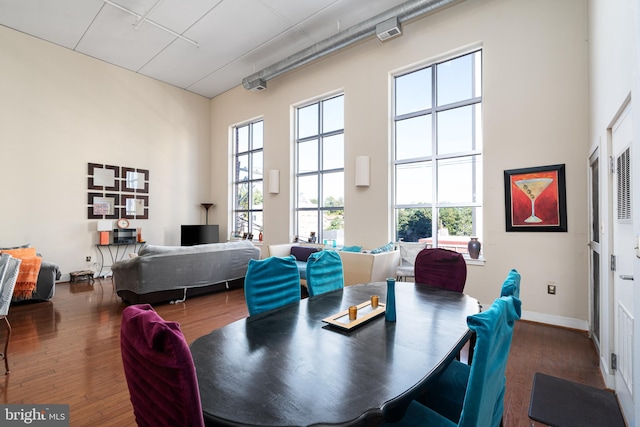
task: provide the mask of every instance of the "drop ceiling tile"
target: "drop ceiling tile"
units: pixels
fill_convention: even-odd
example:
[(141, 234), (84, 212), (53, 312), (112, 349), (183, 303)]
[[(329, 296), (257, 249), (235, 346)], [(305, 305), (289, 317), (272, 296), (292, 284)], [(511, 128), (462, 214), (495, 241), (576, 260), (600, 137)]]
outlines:
[(134, 29), (138, 18), (102, 0), (0, 0), (0, 25), (23, 32), (173, 85), (211, 97), (223, 92), (241, 83), (242, 79), (339, 32), (400, 4), (403, 0), (190, 0), (109, 0), (140, 15), (148, 14), (148, 19), (196, 41), (197, 47), (147, 22)]
[(183, 34), (198, 42), (199, 46), (196, 50), (179, 40), (175, 41), (140, 70), (144, 74), (183, 88), (187, 87), (236, 60), (243, 55), (259, 47), (264, 41), (272, 38), (285, 31), (289, 25), (280, 17), (275, 15), (261, 4), (252, 0), (236, 0), (232, 1), (224, 1)]
[[(180, 34), (181, 34), (194, 24), (206, 14), (221, 4), (223, 0), (190, 0), (186, 4), (184, 0), (163, 0), (155, 10), (147, 18)], [(153, 4), (157, 0), (153, 0)]]
[(291, 24), (296, 24), (307, 19), (315, 14), (320, 13), (326, 8), (339, 3), (342, 0), (326, 0), (304, 1), (278, 0), (260, 0), (264, 5), (270, 9), (276, 14), (282, 17)]
[[(311, 44), (312, 42), (307, 36), (292, 29), (282, 34), (263, 45), (260, 49), (248, 53), (232, 63), (228, 64), (203, 78), (186, 89), (188, 90), (205, 94), (204, 96), (213, 97), (231, 88), (242, 84), (242, 79), (264, 68), (273, 64), (279, 60), (294, 54)], [(221, 82), (225, 81), (229, 85), (225, 88), (221, 88)]]
[(76, 45), (104, 4), (102, 0), (88, 0), (79, 2), (75, 0), (53, 0), (49, 1), (35, 0), (0, 0), (0, 24), (25, 33), (51, 42), (70, 49), (74, 49)]
[(174, 36), (152, 25), (141, 25), (137, 31), (133, 26), (137, 20), (134, 16), (112, 7), (103, 10), (93, 23), (76, 49), (77, 51), (113, 64), (136, 71), (174, 40)]
[(212, 98), (240, 85), (242, 77), (246, 72), (246, 67), (240, 64), (232, 63), (210, 74), (201, 80), (186, 89), (206, 97), (208, 98)]
[(296, 29), (291, 29), (262, 45), (260, 49), (248, 53), (239, 58), (238, 62), (247, 66), (251, 71), (247, 75), (243, 75), (240, 80), (250, 74), (257, 72), (281, 60), (291, 56), (316, 43), (306, 34), (300, 32)]

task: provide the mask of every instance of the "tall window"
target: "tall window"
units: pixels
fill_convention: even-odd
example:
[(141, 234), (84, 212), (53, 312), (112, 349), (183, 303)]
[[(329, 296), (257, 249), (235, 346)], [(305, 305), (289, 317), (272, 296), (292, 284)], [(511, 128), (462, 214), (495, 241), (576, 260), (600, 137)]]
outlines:
[(473, 52), (395, 77), (394, 127), (395, 209), (396, 239), (407, 241), (423, 241), (435, 246), (465, 252), (469, 236), (479, 236), (482, 230), (482, 106), (481, 50)]
[(233, 231), (235, 236), (240, 236), (252, 234), (256, 240), (263, 226), (263, 196), (264, 192), (263, 169), (263, 121), (262, 120), (235, 127), (233, 137), (234, 141), (233, 150), (234, 161), (233, 190)]
[(342, 244), (344, 240), (344, 95), (339, 95), (296, 109), (296, 193), (295, 203), (296, 221), (296, 233), (302, 241), (313, 240), (313, 235), (318, 243)]

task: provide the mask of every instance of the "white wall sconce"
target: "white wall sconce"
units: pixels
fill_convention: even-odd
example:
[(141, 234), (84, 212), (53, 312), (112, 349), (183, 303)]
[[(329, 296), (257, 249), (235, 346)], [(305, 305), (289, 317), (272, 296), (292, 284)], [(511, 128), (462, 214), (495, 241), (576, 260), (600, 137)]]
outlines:
[(270, 194), (279, 194), (280, 190), (280, 174), (279, 170), (269, 170), (269, 175), (268, 190)]
[(355, 160), (355, 185), (358, 187), (370, 187), (370, 156), (357, 156)]

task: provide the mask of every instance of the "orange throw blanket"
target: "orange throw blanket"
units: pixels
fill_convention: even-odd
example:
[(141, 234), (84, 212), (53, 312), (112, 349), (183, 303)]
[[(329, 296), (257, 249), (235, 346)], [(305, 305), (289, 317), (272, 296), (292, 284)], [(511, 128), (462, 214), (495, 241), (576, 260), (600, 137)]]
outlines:
[(20, 266), (18, 275), (13, 295), (14, 299), (30, 299), (35, 291), (37, 280), (41, 265), (42, 259), (36, 255), (36, 248), (19, 248), (21, 249), (4, 250), (1, 252), (9, 254), (16, 258), (20, 258), (22, 262)]

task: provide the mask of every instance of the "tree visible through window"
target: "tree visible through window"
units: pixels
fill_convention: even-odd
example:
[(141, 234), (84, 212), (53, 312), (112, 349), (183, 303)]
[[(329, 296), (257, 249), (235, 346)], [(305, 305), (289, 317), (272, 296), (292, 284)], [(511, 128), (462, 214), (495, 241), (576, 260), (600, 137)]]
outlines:
[(296, 223), (296, 233), (302, 241), (308, 241), (313, 234), (319, 243), (343, 244), (344, 238), (344, 95), (339, 95), (301, 107), (296, 110), (296, 196), (295, 201)]
[(234, 159), (233, 198), (233, 231), (235, 236), (240, 236), (252, 234), (256, 240), (263, 227), (263, 196), (264, 192), (263, 169), (263, 121), (261, 120), (234, 127), (233, 144)]
[(423, 241), (432, 245), (464, 252), (470, 236), (477, 236), (481, 233), (482, 203), (482, 104), (481, 51), (479, 50), (395, 77), (394, 124), (395, 213), (396, 239), (407, 241)]

